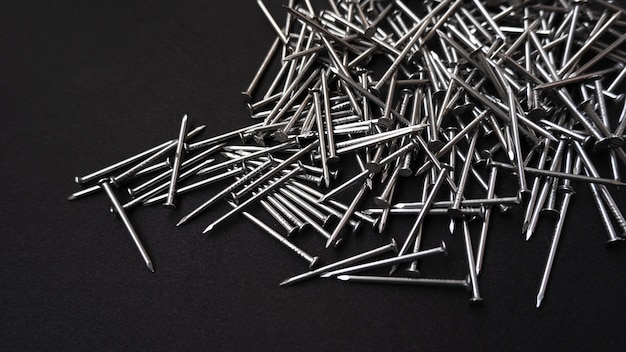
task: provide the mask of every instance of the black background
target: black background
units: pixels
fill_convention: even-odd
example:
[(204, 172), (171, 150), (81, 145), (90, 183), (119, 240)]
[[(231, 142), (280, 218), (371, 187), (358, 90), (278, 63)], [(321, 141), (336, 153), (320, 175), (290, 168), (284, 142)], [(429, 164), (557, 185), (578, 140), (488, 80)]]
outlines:
[[(604, 233), (585, 185), (578, 185), (543, 308), (535, 309), (535, 299), (551, 236), (550, 222), (527, 244), (520, 234), (520, 211), (495, 217), (480, 283), (484, 305), (469, 306), (467, 293), (455, 290), (347, 284), (329, 280), (313, 280), (291, 287), (278, 287), (279, 281), (308, 269), (304, 263), (239, 217), (208, 237), (199, 234), (214, 214), (179, 229), (173, 224), (207, 196), (203, 194), (183, 198), (177, 211), (158, 206), (133, 212), (130, 216), (154, 262), (156, 273), (148, 272), (121, 223), (108, 213), (109, 202), (103, 194), (72, 202), (65, 198), (78, 189), (72, 179), (176, 136), (182, 115), (188, 113), (194, 126), (208, 124), (207, 137), (251, 124), (239, 92), (246, 87), (275, 36), (254, 1), (224, 2), (109, 1), (94, 3), (79, 1), (5, 1), (0, 2), (0, 164), (0, 350), (290, 350), (490, 350), (569, 349), (622, 350), (626, 340), (623, 330), (626, 319), (626, 247), (606, 248)], [(366, 232), (347, 241), (346, 247), (332, 253), (323, 250), (323, 241), (302, 242), (311, 251), (321, 255), (326, 262), (386, 243), (389, 237)], [(453, 261), (463, 261), (462, 237), (447, 235)], [(266, 1), (277, 18), (284, 18), (278, 2)], [(398, 219), (398, 239), (402, 240), (407, 227)], [(626, 209), (623, 194), (615, 192), (615, 198)]]

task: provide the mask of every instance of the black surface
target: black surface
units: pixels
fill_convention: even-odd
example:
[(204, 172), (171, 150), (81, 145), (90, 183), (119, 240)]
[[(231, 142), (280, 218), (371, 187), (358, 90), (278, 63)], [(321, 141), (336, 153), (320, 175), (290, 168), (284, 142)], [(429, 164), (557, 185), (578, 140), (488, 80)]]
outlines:
[[(329, 280), (316, 280), (285, 288), (278, 287), (279, 281), (308, 269), (305, 263), (241, 219), (224, 225), (218, 233), (206, 237), (199, 233), (218, 212), (178, 229), (173, 224), (206, 197), (202, 194), (183, 199), (178, 209), (173, 211), (156, 206), (131, 213), (131, 217), (155, 263), (156, 273), (148, 272), (121, 223), (108, 213), (109, 201), (101, 194), (71, 203), (64, 199), (77, 188), (72, 179), (176, 136), (182, 114), (188, 113), (193, 125), (209, 124), (205, 137), (251, 124), (238, 92), (247, 86), (274, 36), (254, 1), (236, 3), (222, 2), (105, 1), (96, 4), (79, 1), (29, 2), (4, 0), (0, 5), (0, 131), (2, 196), (0, 200), (0, 350), (359, 350), (534, 350), (621, 350), (626, 340), (622, 331), (626, 315), (626, 247), (605, 248), (605, 236), (586, 188), (580, 185), (560, 247), (544, 306), (539, 311), (533, 307), (551, 236), (549, 221), (529, 244), (519, 234), (519, 212), (495, 217), (480, 285), (485, 302), (482, 306), (469, 306), (467, 292), (453, 290), (347, 284)], [(304, 244), (328, 261), (387, 242), (387, 237), (365, 232), (334, 254), (322, 251), (322, 240)], [(462, 236), (447, 236), (453, 264), (463, 260)], [(613, 193), (625, 210), (624, 193)], [(268, 2), (277, 15), (281, 14), (278, 3)], [(399, 220), (393, 230), (403, 228)]]

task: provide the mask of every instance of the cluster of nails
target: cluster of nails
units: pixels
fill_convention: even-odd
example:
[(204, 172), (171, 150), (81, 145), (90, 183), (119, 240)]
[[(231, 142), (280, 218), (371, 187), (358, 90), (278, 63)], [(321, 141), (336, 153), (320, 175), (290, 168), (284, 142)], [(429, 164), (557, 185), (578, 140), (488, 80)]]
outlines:
[[(537, 298), (537, 308), (542, 302), (575, 185), (590, 190), (610, 244), (620, 242), (626, 235), (626, 220), (608, 188), (621, 186), (620, 170), (626, 163), (626, 154), (622, 148), (626, 121), (625, 95), (617, 93), (626, 74), (626, 53), (619, 48), (626, 35), (618, 30), (626, 26), (626, 11), (602, 0), (509, 3), (453, 0), (427, 1), (410, 7), (402, 1), (329, 1), (327, 8), (317, 12), (308, 0), (283, 6), (286, 18), (282, 28), (260, 0), (256, 1), (277, 35), (244, 96), (256, 124), (202, 141), (191, 142), (202, 128), (187, 132), (187, 117), (183, 118), (179, 137), (100, 171), (76, 179), (80, 185), (99, 180), (96, 185), (73, 194), (72, 199), (104, 189), (113, 203), (113, 212), (123, 220), (150, 269), (152, 264), (124, 212), (136, 206), (160, 203), (173, 207), (176, 196), (228, 178), (232, 182), (179, 221), (180, 226), (223, 200), (233, 208), (206, 227), (205, 234), (239, 213), (305, 260), (312, 270), (284, 281), (281, 286), (320, 276), (355, 282), (463, 287), (471, 293), (471, 302), (482, 301), (478, 282), (493, 207), (503, 214), (516, 205), (524, 205), (522, 233), (528, 241), (536, 231), (540, 219), (555, 219), (552, 241)], [(297, 246), (287, 237), (306, 230), (320, 234), (326, 248), (336, 246), (367, 223), (382, 234), (393, 215), (416, 217), (401, 246), (392, 243), (313, 270), (319, 259)], [(449, 216), (449, 233), (462, 232), (467, 268), (461, 279), (418, 278), (418, 259), (448, 252), (445, 243), (430, 249), (421, 249), (424, 223), (434, 216)], [(121, 205), (111, 186), (128, 185), (133, 199)], [(277, 224), (272, 227), (249, 212), (251, 205), (260, 206)], [(341, 183), (336, 170), (351, 161), (360, 168)], [(417, 189), (421, 195), (409, 202), (398, 202), (401, 188)], [(353, 275), (382, 266), (392, 267), (388, 276)], [(400, 265), (408, 265), (409, 278), (394, 275)], [(134, 179), (165, 169), (139, 185)], [(276, 65), (279, 71), (271, 81), (262, 79)], [(368, 193), (376, 207), (362, 209)], [(610, 160), (608, 167), (596, 168), (594, 160)], [(174, 151), (174, 162), (155, 163)], [(349, 194), (350, 202), (340, 203), (339, 193)], [(395, 254), (379, 260), (367, 261), (390, 251)], [(200, 179), (183, 185), (182, 181), (193, 176)], [(136, 164), (117, 175), (118, 169)], [(243, 143), (229, 143), (239, 138)]]

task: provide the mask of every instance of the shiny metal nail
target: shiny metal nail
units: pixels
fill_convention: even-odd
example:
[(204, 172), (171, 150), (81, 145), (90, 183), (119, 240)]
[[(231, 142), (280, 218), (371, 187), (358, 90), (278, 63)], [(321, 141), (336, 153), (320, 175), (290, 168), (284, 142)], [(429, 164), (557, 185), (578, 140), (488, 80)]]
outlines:
[(454, 201), (452, 205), (448, 210), (449, 215), (454, 218), (459, 218), (463, 215), (460, 210), (460, 206), (463, 196), (469, 175), (470, 168), (472, 161), (472, 155), (475, 149), (476, 144), (478, 137), (478, 131), (475, 131), (471, 139), (466, 158), (465, 162), (461, 171), (459, 182), (457, 184), (457, 189), (455, 193)]
[[(274, 193), (273, 196), (274, 197), (287, 208), (294, 213), (294, 214), (307, 223), (317, 232), (323, 236), (324, 238), (329, 239), (331, 235), (319, 224), (314, 220), (307, 214), (301, 210), (294, 204), (289, 200), (279, 193)], [(336, 241), (336, 245), (340, 244)]]
[[(131, 196), (136, 197), (141, 193), (148, 190), (152, 187), (169, 178), (171, 178), (171, 170), (167, 170), (140, 184), (134, 187), (128, 189), (128, 192)], [(205, 162), (209, 156), (220, 150), (224, 147), (225, 143), (221, 143), (210, 148), (205, 150), (198, 154), (184, 161), (181, 166), (182, 170), (186, 170), (196, 164), (200, 162)]]
[[(176, 196), (181, 195), (201, 188), (212, 184), (229, 178), (240, 174), (246, 171), (242, 168), (235, 168), (228, 171), (187, 185), (179, 188), (176, 191)], [(149, 206), (165, 200), (168, 194), (161, 194), (161, 195), (150, 198), (141, 203), (145, 206)]]
[(181, 124), (179, 135), (175, 152), (170, 181), (170, 185), (168, 191), (166, 200), (163, 205), (171, 208), (175, 208), (174, 198), (176, 193), (176, 186), (182, 158), (183, 146), (187, 128), (188, 120), (187, 114), (185, 114), (182, 119)]
[(285, 197), (294, 203), (302, 209), (306, 210), (308, 214), (312, 215), (320, 221), (322, 226), (326, 227), (329, 223), (329, 221), (333, 218), (333, 214), (326, 213), (320, 210), (316, 203), (309, 203), (304, 199), (284, 187), (278, 189), (278, 192), (282, 193)]
[(280, 173), (288, 167), (295, 163), (295, 166), (304, 170), (304, 168), (301, 163), (296, 163), (300, 158), (307, 154), (312, 150), (318, 146), (319, 141), (314, 141), (308, 145), (292, 155), (283, 161), (254, 181), (250, 184), (246, 185), (244, 188), (233, 194), (233, 198), (236, 202), (249, 192), (257, 188), (263, 184), (276, 175)]
[(218, 201), (226, 196), (231, 194), (232, 191), (241, 186), (259, 174), (266, 170), (270, 167), (275, 164), (274, 159), (269, 154), (269, 159), (265, 162), (260, 165), (253, 170), (248, 172), (242, 177), (232, 184), (221, 191), (199, 206), (187, 215), (180, 219), (176, 226), (179, 226), (187, 222), (192, 219)]
[(472, 293), (471, 303), (478, 303), (482, 301), (478, 285), (477, 278), (477, 273), (475, 263), (475, 257), (474, 257), (468, 223), (466, 219), (462, 220), (463, 228), (463, 234), (468, 264), (469, 274)]
[(151, 260), (147, 252), (143, 246), (140, 239), (116, 196), (115, 195), (109, 179), (103, 179), (99, 181), (99, 185), (103, 188), (110, 200), (117, 215), (123, 222), (141, 255), (150, 271), (154, 272), (154, 268)]
[[(477, 276), (481, 273), (483, 262), (486, 245), (487, 238), (491, 215), (491, 206), (487, 206), (489, 207), (485, 207), (482, 221), (478, 247), (476, 258), (475, 270)], [(492, 166), (490, 169), (490, 173), (487, 193), (486, 198), (489, 199), (493, 199), (495, 194), (495, 188), (498, 170), (497, 168)]]
[(364, 182), (360, 189), (354, 197), (348, 208), (341, 219), (338, 225), (336, 226), (326, 244), (326, 248), (328, 248), (335, 243), (336, 243), (337, 239), (343, 228), (348, 222), (353, 213), (356, 209), (356, 208), (368, 189), (367, 183)]
[(244, 99), (244, 102), (247, 103), (252, 100), (252, 95), (259, 82), (266, 71), (280, 44), (281, 38), (277, 36), (254, 76), (247, 89), (241, 93)]
[[(247, 212), (242, 212), (242, 214), (256, 225), (282, 244), (298, 255), (309, 263), (309, 267), (312, 268), (316, 266), (319, 261), (319, 257), (310, 255), (303, 250), (293, 244), (284, 237), (270, 227), (254, 216)], [(229, 203), (232, 207), (236, 209), (236, 205), (230, 202)]]
[(215, 227), (222, 223), (234, 215), (242, 211), (248, 206), (259, 199), (260, 199), (290, 179), (295, 175), (303, 170), (299, 167), (294, 169), (287, 174), (283, 176), (271, 183), (255, 195), (248, 199), (244, 202), (240, 204), (235, 208), (223, 215), (219, 218), (206, 227), (203, 233), (207, 233), (215, 229)]
[(263, 0), (257, 0), (257, 3), (260, 8), (273, 29), (277, 32), (276, 33), (281, 40), (284, 44), (288, 44), (288, 39), (285, 35), (282, 30), (278, 25), (262, 1)]
[(287, 236), (291, 236), (300, 230), (299, 229), (298, 226), (292, 225), (285, 217), (266, 201), (261, 199), (259, 203), (281, 226), (287, 231)]
[(280, 283), (280, 286), (290, 285), (310, 278), (318, 276), (322, 273), (328, 272), (345, 266), (360, 262), (385, 253), (389, 251), (397, 251), (397, 245), (394, 239), (392, 237), (391, 243), (359, 254), (316, 269), (290, 278)]
[[(568, 180), (566, 180), (564, 184), (559, 189), (564, 193), (559, 214), (559, 218), (555, 227), (553, 236), (545, 268), (542, 277), (539, 290), (536, 299), (536, 308), (540, 307), (544, 298), (550, 274), (556, 253), (557, 248), (564, 225), (564, 223), (569, 206), (569, 202), (575, 193)], [(567, 153), (565, 169), (569, 172), (572, 170), (572, 152)]]
[(75, 182), (80, 185), (82, 185), (91, 181), (97, 180), (106, 175), (123, 167), (131, 164), (136, 161), (140, 160), (147, 156), (151, 155), (167, 147), (175, 141), (171, 140), (156, 146), (138, 154), (111, 165), (100, 170), (96, 171), (84, 176), (79, 177), (75, 177)]
[(338, 276), (338, 275), (354, 273), (381, 267), (403, 263), (437, 254), (442, 254), (447, 255), (447, 248), (445, 243), (443, 240), (440, 246), (419, 252), (402, 255), (371, 262), (327, 272), (320, 276), (324, 278)]
[[(119, 187), (122, 182), (130, 177), (139, 171), (165, 155), (175, 148), (176, 148), (178, 142), (174, 141), (169, 143), (166, 147), (162, 149), (158, 152), (145, 159), (138, 164), (122, 173), (118, 175), (114, 176), (110, 178), (112, 184)], [(206, 126), (202, 125), (186, 134), (186, 140), (193, 137), (203, 131)]]
[[(447, 170), (442, 170), (438, 175), (435, 181), (432, 186), (429, 194), (424, 203), (423, 210), (418, 216), (404, 243), (399, 252), (399, 255), (403, 255), (407, 253), (409, 247), (415, 240), (419, 228), (423, 222), (432, 204), (439, 189), (443, 183), (447, 175)], [(394, 267), (391, 272), (392, 273), (398, 267)]]
[(309, 225), (307, 222), (303, 221), (297, 217), (294, 213), (271, 195), (268, 195), (266, 198), (274, 208), (280, 212), (285, 218), (298, 227), (298, 232), (302, 232), (307, 229)]
[[(165, 161), (147, 167), (139, 171), (131, 177), (131, 179), (138, 178), (144, 176), (153, 172), (163, 170), (171, 167), (171, 163), (168, 157)], [(74, 200), (89, 195), (100, 192), (99, 191), (103, 189), (99, 185), (95, 185), (90, 187), (82, 189), (79, 191), (75, 192), (68, 197), (67, 200)]]
[(468, 289), (470, 285), (469, 280), (438, 279), (424, 278), (391, 277), (385, 276), (345, 275), (336, 276), (337, 280), (348, 282), (366, 283), (389, 284), (424, 286), (445, 287), (459, 287)]
[[(296, 181), (290, 182), (295, 185), (301, 189), (307, 192), (317, 199), (316, 202), (320, 203), (319, 200), (323, 195), (322, 193), (308, 186)], [(356, 211), (353, 213), (356, 218), (358, 218), (374, 226), (375, 226), (378, 220), (368, 216), (358, 211)], [(347, 211), (348, 206), (339, 202), (332, 200), (326, 200), (327, 203), (343, 212)]]
[[(345, 212), (342, 212), (324, 204), (317, 202), (317, 198), (303, 189), (295, 181), (285, 185), (286, 188), (300, 197), (311, 204), (315, 204), (316, 207), (329, 214), (339, 219), (343, 217)], [(356, 233), (360, 228), (360, 221), (350, 220), (349, 219), (348, 223), (352, 229), (352, 233)]]

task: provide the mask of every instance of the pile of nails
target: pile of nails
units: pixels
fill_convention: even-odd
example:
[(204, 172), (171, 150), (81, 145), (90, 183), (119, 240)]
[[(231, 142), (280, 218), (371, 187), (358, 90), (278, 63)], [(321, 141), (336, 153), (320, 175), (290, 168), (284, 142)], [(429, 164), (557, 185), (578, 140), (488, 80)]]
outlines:
[[(479, 280), (491, 216), (521, 205), (523, 217), (521, 233), (530, 240), (542, 219), (553, 218), (552, 240), (537, 299), (537, 308), (542, 301), (561, 234), (575, 192), (590, 190), (609, 243), (621, 242), (626, 234), (626, 221), (614, 198), (626, 160), (623, 147), (626, 107), (621, 83), (626, 75), (626, 52), (619, 47), (626, 38), (626, 11), (604, 0), (526, 1), (522, 2), (442, 0), (409, 5), (401, 1), (330, 1), (316, 10), (308, 0), (283, 6), (285, 21), (278, 21), (260, 0), (256, 1), (277, 36), (244, 94), (254, 125), (204, 140), (193, 141), (202, 128), (189, 131), (184, 117), (179, 137), (76, 181), (82, 185), (98, 181), (71, 196), (71, 200), (103, 189), (112, 201), (114, 212), (123, 220), (150, 269), (152, 264), (125, 212), (142, 205), (162, 203), (170, 207), (181, 194), (202, 189), (211, 197), (182, 219), (177, 226), (205, 215), (206, 233), (224, 225), (236, 215), (241, 215), (306, 261), (311, 270), (282, 282), (282, 286), (321, 276), (352, 282), (457, 287), (470, 291), (471, 302), (481, 302)], [(335, 247), (367, 224), (382, 234), (393, 216), (414, 217), (413, 227), (393, 232), (402, 245), (391, 243), (315, 269), (320, 259), (308, 252)], [(411, 275), (427, 257), (447, 254), (446, 241), (463, 238), (465, 269), (454, 279)], [(448, 217), (450, 233), (458, 232), (461, 236), (441, 236), (441, 246), (422, 249), (423, 225), (434, 217)], [(302, 249), (289, 237), (299, 231), (319, 237), (319, 247)], [(133, 199), (122, 205), (113, 188), (126, 186)], [(400, 189), (415, 189), (416, 197), (399, 203)], [(218, 203), (230, 204), (229, 211), (218, 216), (209, 212)], [(391, 269), (388, 275), (358, 275), (381, 266)], [(217, 191), (206, 186), (225, 179), (229, 186)], [(173, 163), (159, 162), (173, 152)]]

